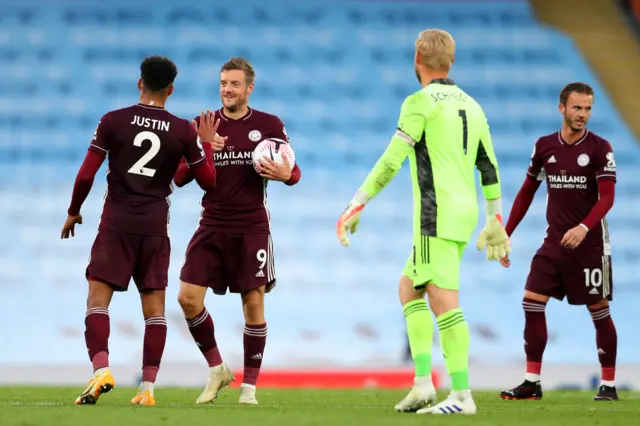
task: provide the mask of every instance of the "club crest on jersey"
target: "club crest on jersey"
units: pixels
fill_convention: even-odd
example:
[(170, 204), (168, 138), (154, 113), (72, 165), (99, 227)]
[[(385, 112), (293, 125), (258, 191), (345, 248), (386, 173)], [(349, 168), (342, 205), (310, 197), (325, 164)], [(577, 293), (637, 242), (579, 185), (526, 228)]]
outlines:
[(577, 162), (579, 166), (584, 167), (588, 165), (590, 160), (589, 156), (587, 154), (583, 153), (578, 157)]
[(260, 141), (262, 137), (262, 135), (260, 131), (256, 130), (253, 130), (249, 132), (248, 136), (251, 141), (256, 142)]
[(614, 154), (613, 152), (610, 152), (606, 154), (606, 158), (608, 162), (607, 165), (607, 167), (616, 167), (615, 161)]

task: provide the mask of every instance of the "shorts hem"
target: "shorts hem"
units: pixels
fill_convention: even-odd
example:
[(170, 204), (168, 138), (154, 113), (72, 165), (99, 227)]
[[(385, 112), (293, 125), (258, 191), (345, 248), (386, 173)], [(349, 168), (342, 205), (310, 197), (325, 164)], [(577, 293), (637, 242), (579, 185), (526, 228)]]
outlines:
[(111, 287), (114, 291), (123, 292), (127, 291), (128, 289), (128, 285), (126, 286), (119, 284), (116, 283), (110, 280), (107, 280), (96, 275), (92, 274), (86, 274), (86, 278), (88, 282), (90, 281), (94, 281), (103, 283)]
[(107, 229), (99, 229), (98, 232), (101, 232), (117, 234), (137, 235), (146, 236), (152, 236), (167, 237), (169, 236), (167, 232), (149, 232), (134, 230), (129, 230)]
[(261, 283), (258, 285), (242, 289), (232, 289), (227, 286), (224, 290), (218, 289), (217, 290), (211, 287), (215, 295), (225, 295), (227, 292), (233, 294), (241, 294), (249, 292), (257, 289), (265, 285), (265, 294), (269, 293), (275, 288), (277, 283), (275, 279), (266, 283)]
[(233, 230), (229, 231), (228, 227), (224, 226), (214, 225), (208, 225), (199, 223), (198, 228), (205, 230), (219, 232), (225, 234), (248, 235), (253, 235), (251, 234), (260, 235), (270, 235), (272, 234), (270, 230), (262, 230), (264, 231), (256, 230), (241, 231), (239, 230), (235, 231)]

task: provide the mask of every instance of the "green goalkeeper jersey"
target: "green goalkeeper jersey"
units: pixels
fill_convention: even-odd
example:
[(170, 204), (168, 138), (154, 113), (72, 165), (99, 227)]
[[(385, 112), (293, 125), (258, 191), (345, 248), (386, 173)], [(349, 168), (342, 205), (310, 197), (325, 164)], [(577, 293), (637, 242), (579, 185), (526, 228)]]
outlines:
[(395, 175), (400, 168), (405, 158), (409, 157), (413, 189), (414, 211), (414, 233), (467, 243), (470, 239), (478, 221), (478, 206), (475, 184), (475, 167), (480, 171), (482, 188), (485, 199), (495, 199), (501, 197), (499, 175), (486, 116), (478, 103), (461, 89), (450, 79), (439, 79), (431, 82), (422, 89), (406, 98), (402, 106), (397, 130), (389, 146), (359, 190), (360, 196), (365, 201), (375, 196)]

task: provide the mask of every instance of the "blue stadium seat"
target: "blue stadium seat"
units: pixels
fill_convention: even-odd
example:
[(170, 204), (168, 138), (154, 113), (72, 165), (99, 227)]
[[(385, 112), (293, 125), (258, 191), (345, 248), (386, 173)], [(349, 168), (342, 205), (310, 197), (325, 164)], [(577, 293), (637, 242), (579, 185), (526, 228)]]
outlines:
[[(633, 315), (640, 294), (635, 284), (639, 234), (640, 158), (635, 141), (599, 83), (568, 38), (538, 23), (526, 2), (410, 2), (376, 3), (268, 2), (252, 0), (245, 10), (223, 4), (183, 6), (178, 0), (157, 1), (151, 9), (121, 1), (52, 2), (25, 1), (25, 6), (1, 21), (0, 36), (0, 232), (9, 237), (0, 242), (0, 313), (22, 327), (3, 331), (8, 348), (23, 348), (0, 352), (0, 362), (40, 362), (27, 356), (29, 329), (34, 329), (51, 341), (53, 360), (61, 363), (85, 362), (81, 329), (85, 298), (84, 269), (102, 206), (105, 167), (83, 209), (84, 221), (75, 240), (61, 242), (57, 234), (63, 221), (76, 172), (100, 117), (107, 111), (135, 103), (139, 61), (150, 53), (174, 57), (181, 71), (167, 108), (186, 119), (219, 104), (218, 75), (221, 64), (232, 55), (247, 55), (258, 72), (252, 106), (278, 114), (286, 124), (304, 174), (301, 183), (293, 188), (271, 183), (268, 188), (280, 285), (268, 298), (269, 366), (292, 365), (306, 358), (349, 367), (372, 363), (374, 353), (385, 353), (376, 362), (401, 363), (404, 340), (403, 317), (395, 295), (398, 276), (409, 253), (411, 234), (411, 194), (407, 169), (368, 208), (350, 249), (339, 247), (334, 230), (336, 217), (385, 147), (394, 130), (401, 101), (418, 88), (413, 69), (413, 44), (419, 31), (428, 27), (444, 27), (457, 38), (458, 52), (452, 78), (485, 107), (492, 129), (496, 154), (500, 162), (506, 211), (521, 185), (535, 138), (559, 128), (558, 92), (570, 80), (587, 80), (597, 91), (591, 128), (614, 143), (619, 168), (618, 199), (610, 217), (613, 240), (617, 318)], [(462, 270), (462, 303), (472, 329), (472, 357), (489, 363), (522, 359), (521, 339), (523, 322), (520, 300), (531, 257), (544, 237), (544, 187), (513, 239), (513, 265), (508, 271), (488, 262), (470, 246)], [(198, 360), (197, 350), (184, 349), (180, 310), (174, 298), (184, 251), (198, 220), (200, 191), (193, 184), (173, 194), (171, 232), (173, 251), (168, 307), (170, 322), (168, 354), (176, 360)], [(544, 359), (550, 361), (594, 362), (593, 331), (587, 313), (554, 304), (548, 310), (556, 335)], [(141, 332), (138, 298), (124, 295), (115, 299), (111, 316)], [(637, 361), (638, 343), (631, 325), (619, 321), (619, 363)], [(243, 321), (236, 302), (210, 296), (211, 310), (221, 324), (238, 325)], [(138, 360), (138, 348), (125, 333), (113, 332), (113, 363)], [(51, 317), (44, 325), (14, 302), (27, 299)], [(236, 329), (219, 327), (221, 346), (239, 345)], [(318, 335), (300, 351), (296, 342), (310, 334)]]

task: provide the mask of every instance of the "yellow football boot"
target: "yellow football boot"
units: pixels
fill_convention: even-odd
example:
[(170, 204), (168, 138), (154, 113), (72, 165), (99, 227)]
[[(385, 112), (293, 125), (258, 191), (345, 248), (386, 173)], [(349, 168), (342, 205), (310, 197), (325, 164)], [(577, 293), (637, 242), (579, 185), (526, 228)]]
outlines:
[(113, 376), (108, 368), (105, 368), (95, 374), (93, 378), (89, 381), (87, 387), (80, 396), (76, 399), (74, 404), (79, 405), (88, 404), (92, 405), (96, 403), (101, 394), (110, 392), (115, 386), (115, 381)]
[(155, 398), (152, 390), (148, 390), (142, 391), (139, 390), (138, 392), (131, 401), (131, 403), (136, 405), (140, 405), (155, 406)]

